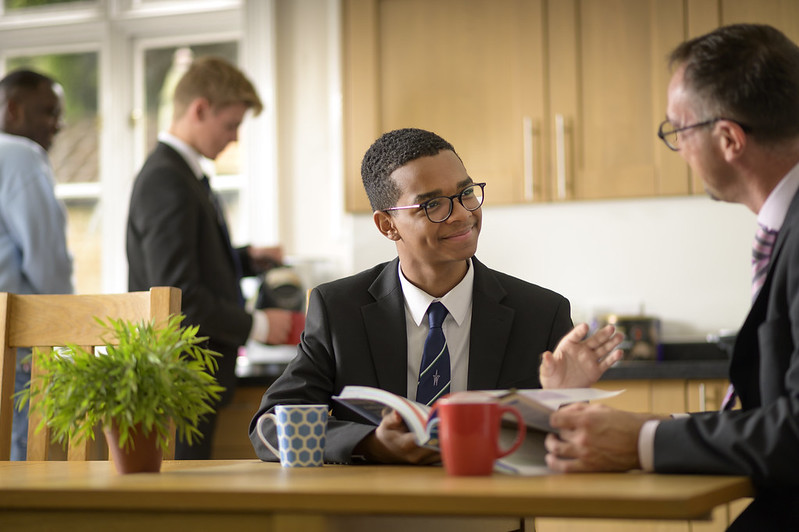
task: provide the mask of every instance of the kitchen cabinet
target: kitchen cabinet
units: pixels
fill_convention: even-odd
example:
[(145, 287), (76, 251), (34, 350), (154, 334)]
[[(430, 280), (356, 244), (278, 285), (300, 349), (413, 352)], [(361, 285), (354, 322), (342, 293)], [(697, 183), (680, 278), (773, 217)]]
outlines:
[(219, 409), (216, 428), (213, 435), (212, 454), (211, 458), (215, 460), (257, 458), (248, 436), (249, 423), (259, 408), (266, 386), (246, 386), (238, 385), (229, 403)]
[(487, 181), (487, 198), (493, 205), (579, 199), (637, 197), (691, 192), (687, 167), (682, 160), (663, 147), (654, 133), (665, 115), (666, 87), (669, 75), (664, 58), (669, 50), (685, 37), (685, 15), (682, 4), (664, 0), (614, 0), (592, 1), (566, 0), (472, 0), (465, 5), (462, 0), (344, 0), (343, 5), (344, 101), (345, 158), (348, 211), (369, 211), (360, 178), (360, 163), (365, 150), (383, 132), (402, 127), (419, 127), (434, 131), (453, 143), (474, 179)]

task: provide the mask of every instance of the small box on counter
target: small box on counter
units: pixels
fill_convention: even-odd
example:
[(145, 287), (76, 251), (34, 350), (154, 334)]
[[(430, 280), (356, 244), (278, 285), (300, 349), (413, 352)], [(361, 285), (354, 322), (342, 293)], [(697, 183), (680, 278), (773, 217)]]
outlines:
[(610, 314), (604, 317), (604, 324), (613, 324), (619, 332), (623, 333), (625, 338), (619, 347), (624, 351), (624, 360), (660, 360), (660, 319), (643, 315), (623, 316)]

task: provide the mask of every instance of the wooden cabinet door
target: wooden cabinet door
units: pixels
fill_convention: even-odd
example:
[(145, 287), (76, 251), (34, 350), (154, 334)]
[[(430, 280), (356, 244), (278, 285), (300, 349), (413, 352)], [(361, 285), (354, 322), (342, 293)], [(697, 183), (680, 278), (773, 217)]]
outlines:
[(548, 4), (550, 111), (547, 124), (553, 138), (550, 156), (553, 166), (555, 200), (635, 197), (689, 193), (690, 185), (687, 167), (680, 157), (668, 150), (656, 136), (657, 127), (665, 117), (667, 83), (670, 77), (666, 57), (670, 50), (685, 38), (684, 13), (681, 3), (656, 0), (606, 0), (600, 1), (559, 0)]
[(505, 204), (545, 199), (542, 155), (548, 147), (542, 134), (544, 114), (543, 16), (541, 0), (438, 0), (353, 0), (344, 2), (345, 92), (351, 95), (346, 99), (345, 132), (349, 210), (368, 210), (359, 175), (360, 161), (369, 144), (384, 132), (402, 127), (416, 127), (431, 130), (452, 143), (474, 181), (486, 181), (486, 202)]

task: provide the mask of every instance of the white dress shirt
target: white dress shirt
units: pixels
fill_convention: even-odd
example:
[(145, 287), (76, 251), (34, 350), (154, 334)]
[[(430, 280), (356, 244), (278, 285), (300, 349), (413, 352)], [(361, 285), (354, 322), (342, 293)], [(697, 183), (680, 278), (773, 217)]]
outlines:
[(415, 401), (424, 343), (429, 331), (429, 325), (425, 315), (429, 306), (433, 301), (439, 301), (449, 310), (442, 327), (450, 356), (451, 373), (450, 392), (462, 391), (466, 390), (468, 373), (468, 359), (471, 322), (474, 273), (470, 258), (466, 275), (456, 286), (441, 298), (434, 298), (408, 281), (403, 274), (400, 263), (398, 271), (405, 302), (407, 345), (407, 397)]

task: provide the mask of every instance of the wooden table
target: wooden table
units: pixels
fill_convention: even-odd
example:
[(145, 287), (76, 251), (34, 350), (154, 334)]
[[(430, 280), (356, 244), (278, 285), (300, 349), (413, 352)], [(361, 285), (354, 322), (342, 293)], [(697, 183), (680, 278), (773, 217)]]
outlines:
[(326, 530), (326, 516), (342, 515), (505, 516), (517, 517), (544, 516), (622, 518), (689, 519), (706, 517), (715, 506), (754, 494), (750, 481), (744, 477), (661, 475), (637, 473), (515, 477), (496, 474), (490, 477), (450, 477), (439, 467), (388, 466), (325, 466), (321, 468), (285, 469), (276, 464), (247, 460), (223, 461), (166, 461), (160, 474), (118, 475), (110, 462), (0, 462), (0, 530), (141, 530), (148, 532), (183, 530), (228, 530), (243, 531)]

